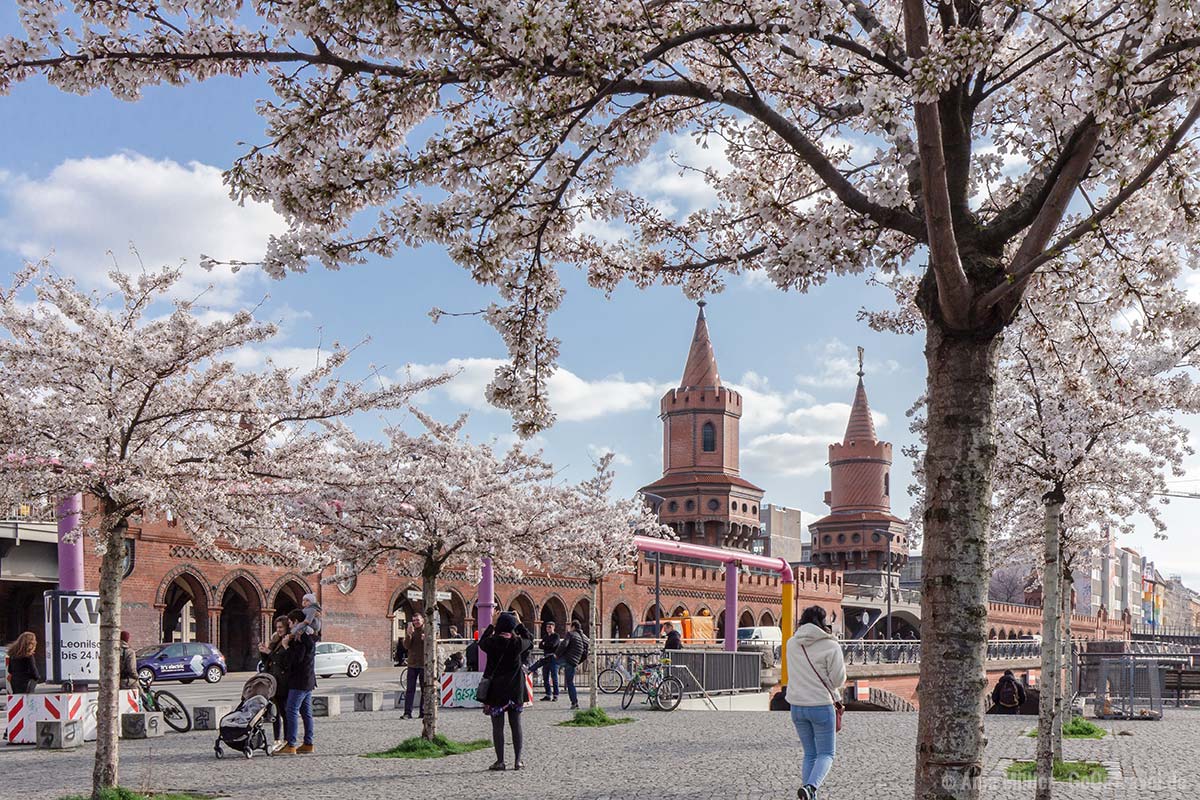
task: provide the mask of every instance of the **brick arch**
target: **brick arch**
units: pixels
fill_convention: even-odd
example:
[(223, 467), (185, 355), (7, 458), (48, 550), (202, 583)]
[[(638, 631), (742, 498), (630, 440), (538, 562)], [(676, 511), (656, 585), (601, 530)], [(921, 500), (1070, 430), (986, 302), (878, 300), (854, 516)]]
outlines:
[[(647, 607), (640, 620), (635, 621), (635, 625), (639, 622), (646, 622), (653, 621), (655, 617), (655, 603), (651, 602)], [(665, 609), (661, 612), (661, 616), (665, 618), (665, 617), (669, 616)]]
[[(198, 588), (203, 593), (205, 603), (209, 606), (213, 605), (212, 594), (209, 583), (200, 568), (190, 563), (185, 563), (169, 571), (163, 578), (157, 590), (155, 601), (156, 605), (163, 605), (165, 601), (165, 595), (171, 584), (178, 578), (192, 578), (189, 584), (194, 591)], [(191, 586), (194, 581), (195, 585)]]
[[(558, 593), (551, 593), (543, 602), (540, 609), (537, 609), (539, 626), (546, 621), (552, 620), (556, 622), (556, 628), (566, 631), (569, 620), (570, 608)], [(547, 619), (547, 614), (551, 615)]]
[(394, 614), (397, 606), (407, 601), (406, 593), (411, 590), (415, 590), (419, 591), (420, 587), (410, 582), (406, 584), (403, 584), (393, 591), (389, 598), (386, 613), (390, 615)]
[(223, 598), (226, 591), (232, 583), (241, 578), (247, 582), (255, 592), (260, 608), (266, 608), (266, 594), (261, 583), (255, 575), (248, 570), (239, 568), (234, 570), (223, 577), (214, 594), (218, 599)]
[(267, 593), (267, 607), (274, 609), (278, 608), (277, 603), (279, 594), (288, 583), (297, 583), (303, 590), (301, 594), (313, 593), (313, 591), (309, 583), (301, 576), (295, 573), (288, 573), (276, 581), (271, 587)]

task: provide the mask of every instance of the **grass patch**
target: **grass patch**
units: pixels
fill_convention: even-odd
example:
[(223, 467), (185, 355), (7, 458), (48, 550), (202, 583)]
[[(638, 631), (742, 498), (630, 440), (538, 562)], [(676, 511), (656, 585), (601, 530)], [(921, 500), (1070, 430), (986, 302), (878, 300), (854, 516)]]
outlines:
[[(211, 800), (219, 795), (185, 792), (171, 792), (167, 791), (161, 792), (138, 792), (122, 787), (114, 787), (100, 791), (100, 800)], [(61, 798), (59, 800), (90, 800), (90, 794), (86, 795), (73, 795)]]
[(601, 707), (577, 711), (572, 719), (559, 723), (558, 726), (565, 727), (586, 727), (590, 728), (611, 726), (634, 722), (633, 718), (627, 717), (615, 718), (608, 715)]
[[(1063, 739), (1103, 739), (1108, 732), (1101, 727), (1082, 717), (1076, 717), (1063, 726)], [(1032, 738), (1036, 738), (1038, 734), (1036, 727), (1027, 735)]]
[[(1108, 777), (1107, 769), (1099, 763), (1089, 762), (1070, 761), (1066, 762), (1056, 761), (1053, 767), (1053, 780), (1061, 782), (1084, 783), (1098, 783), (1106, 781)], [(1013, 780), (1036, 780), (1036, 763), (1032, 761), (1016, 761), (1006, 769), (1006, 777)]]
[(386, 751), (364, 754), (364, 758), (391, 758), (422, 759), (437, 758), (468, 753), (493, 746), (489, 739), (481, 739), (464, 742), (454, 741), (438, 733), (432, 741), (419, 737), (413, 737)]

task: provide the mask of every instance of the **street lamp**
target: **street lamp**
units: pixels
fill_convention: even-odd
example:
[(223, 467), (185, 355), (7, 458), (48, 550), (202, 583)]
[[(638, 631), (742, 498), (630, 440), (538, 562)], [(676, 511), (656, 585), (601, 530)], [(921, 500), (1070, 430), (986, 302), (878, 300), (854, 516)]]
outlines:
[[(661, 567), (661, 554), (656, 550), (654, 554), (655, 576), (655, 614), (656, 636), (660, 634), (662, 629), (661, 620), (661, 587), (660, 583)], [(666, 499), (661, 496), (643, 491), (642, 496), (648, 500), (655, 515), (661, 518), (661, 508)]]
[(875, 532), (887, 536), (887, 576), (885, 589), (886, 597), (886, 636), (887, 640), (891, 641), (893, 637), (892, 618), (892, 586), (891, 581), (893, 562), (892, 542), (895, 534), (889, 530), (885, 529), (879, 529)]

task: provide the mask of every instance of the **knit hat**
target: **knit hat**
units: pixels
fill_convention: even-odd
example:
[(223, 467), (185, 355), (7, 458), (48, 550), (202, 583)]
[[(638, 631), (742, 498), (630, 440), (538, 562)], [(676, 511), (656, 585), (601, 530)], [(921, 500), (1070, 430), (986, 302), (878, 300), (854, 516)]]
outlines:
[(496, 624), (496, 631), (499, 633), (510, 633), (514, 631), (517, 623), (516, 618), (512, 613), (504, 612), (499, 617)]
[(120, 633), (120, 641), (126, 643), (130, 643), (130, 635), (128, 631), (122, 630)]

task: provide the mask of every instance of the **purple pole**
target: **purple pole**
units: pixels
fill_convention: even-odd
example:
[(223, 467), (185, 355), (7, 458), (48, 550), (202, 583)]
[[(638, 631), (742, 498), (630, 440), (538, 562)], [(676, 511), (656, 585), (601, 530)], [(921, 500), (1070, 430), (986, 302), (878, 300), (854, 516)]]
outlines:
[(725, 579), (725, 651), (733, 652), (737, 650), (738, 602), (738, 574), (740, 566), (737, 562), (730, 562), (725, 565), (726, 572)]
[(60, 591), (82, 591), (84, 587), (83, 562), (83, 538), (78, 526), (82, 508), (82, 499), (80, 493), (62, 497), (56, 507), (58, 542), (57, 548), (58, 560), (58, 586)]
[[(482, 561), (481, 578), (479, 585), (477, 606), (478, 618), (477, 633), (481, 633), (491, 624), (494, 610), (494, 581), (492, 561), (490, 557), (484, 557)], [(481, 650), (478, 655), (479, 668), (482, 673), (486, 665), (486, 654)]]

